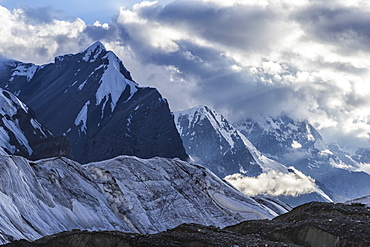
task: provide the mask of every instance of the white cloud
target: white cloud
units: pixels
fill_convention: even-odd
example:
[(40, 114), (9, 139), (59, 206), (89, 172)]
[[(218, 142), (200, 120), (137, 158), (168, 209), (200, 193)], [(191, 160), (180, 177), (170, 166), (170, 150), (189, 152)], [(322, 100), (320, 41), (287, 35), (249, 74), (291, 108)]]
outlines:
[[(55, 54), (59, 52), (65, 52), (78, 49), (76, 43), (79, 39), (86, 26), (86, 25), (81, 19), (77, 19), (74, 21), (54, 20), (49, 23), (39, 23), (33, 24), (28, 22), (27, 16), (22, 9), (16, 9), (12, 11), (0, 6), (0, 14), (1, 18), (0, 23), (0, 53), (7, 57), (27, 62), (44, 63), (48, 60), (52, 59)], [(59, 43), (64, 42), (64, 47), (62, 50)]]
[(314, 179), (303, 174), (296, 170), (295, 172), (285, 173), (274, 171), (270, 171), (266, 173), (263, 173), (257, 177), (247, 177), (241, 174), (235, 174), (225, 177), (225, 180), (241, 191), (248, 196), (265, 195), (278, 196), (283, 195), (296, 196), (300, 195), (314, 192), (317, 188)]

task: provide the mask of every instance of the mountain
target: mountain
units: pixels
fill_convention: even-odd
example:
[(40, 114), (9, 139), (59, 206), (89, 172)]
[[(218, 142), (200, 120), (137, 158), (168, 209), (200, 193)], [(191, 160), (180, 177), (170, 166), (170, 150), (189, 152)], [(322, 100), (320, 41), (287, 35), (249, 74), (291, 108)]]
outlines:
[(346, 158), (341, 159), (335, 154), (336, 150), (331, 150), (325, 143), (316, 129), (306, 121), (302, 121), (294, 120), (286, 116), (282, 116), (277, 118), (265, 117), (264, 120), (259, 122), (248, 119), (243, 121), (237, 125), (238, 130), (246, 136), (256, 147), (260, 151), (268, 157), (288, 166), (293, 166), (307, 175), (315, 179), (327, 194), (331, 194), (331, 198), (335, 201), (342, 202), (354, 198), (370, 194), (370, 175), (363, 172), (356, 172), (344, 169), (346, 167), (352, 167), (353, 163), (352, 159)]
[(270, 219), (287, 210), (283, 209), (284, 205), (280, 205), (276, 202), (270, 202), (270, 208), (243, 194), (205, 168), (176, 159), (161, 158), (143, 159), (127, 156), (121, 156), (105, 161), (90, 163), (83, 166), (76, 162), (63, 157), (45, 159), (37, 161), (30, 161), (20, 156), (0, 156), (0, 224), (0, 243), (8, 243), (20, 238), (32, 241), (44, 236), (75, 229), (94, 231), (114, 231), (138, 233), (144, 234), (161, 232), (184, 223), (195, 223), (223, 227), (250, 219)]
[[(313, 182), (303, 174), (293, 168), (289, 168), (261, 154), (244, 135), (235, 128), (225, 117), (206, 106), (199, 106), (183, 111), (174, 113), (176, 126), (183, 141), (186, 151), (193, 160), (209, 169), (217, 175), (226, 179), (235, 186), (242, 188), (250, 185), (241, 184), (244, 178), (253, 177), (257, 177), (262, 174), (269, 174), (271, 180), (277, 180), (281, 177), (281, 181), (292, 180), (307, 181), (313, 188), (298, 196), (296, 193), (293, 197), (289, 195), (278, 197), (283, 201), (292, 205), (299, 205), (313, 200), (320, 201), (331, 201), (329, 196), (325, 195)], [(240, 173), (244, 175), (227, 176), (237, 173)], [(253, 188), (248, 188), (243, 192), (249, 192)], [(267, 189), (274, 190), (272, 186)], [(262, 184), (261, 187), (269, 187)], [(275, 185), (282, 187), (284, 185)]]
[(129, 72), (124, 66), (121, 60), (111, 51), (107, 51), (99, 41), (82, 52), (56, 57), (54, 63), (39, 66), (32, 64), (15, 61), (8, 61), (3, 68), (4, 73), (0, 74), (0, 86), (12, 92), (35, 111), (37, 118), (57, 136), (65, 135), (71, 144), (74, 159), (83, 163), (94, 161), (103, 160), (124, 154), (147, 158), (158, 156), (172, 158), (177, 157), (184, 160), (188, 158), (176, 128), (167, 102), (155, 88), (140, 87), (133, 80)]
[(262, 173), (262, 168), (257, 162), (238, 131), (221, 115), (212, 110), (206, 106), (200, 106), (187, 110), (174, 113), (175, 124), (183, 141), (186, 151), (194, 161), (210, 169), (217, 175), (221, 177), (235, 173), (241, 172), (252, 176), (256, 176)]
[(0, 89), (0, 154), (4, 155), (11, 154), (19, 155), (33, 159), (37, 159), (47, 157), (64, 155), (68, 157), (71, 155), (70, 147), (68, 141), (65, 137), (54, 137), (52, 133), (37, 120), (33, 111), (23, 103), (14, 95), (6, 90)]

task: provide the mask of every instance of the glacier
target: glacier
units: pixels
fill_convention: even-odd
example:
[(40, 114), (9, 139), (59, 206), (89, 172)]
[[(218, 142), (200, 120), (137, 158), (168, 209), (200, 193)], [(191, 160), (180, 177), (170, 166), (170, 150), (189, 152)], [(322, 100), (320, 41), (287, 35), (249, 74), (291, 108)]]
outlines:
[(0, 241), (3, 244), (19, 239), (33, 240), (56, 233), (76, 229), (94, 231), (102, 230), (128, 232), (145, 234), (161, 232), (184, 223), (194, 223), (224, 227), (251, 219), (270, 219), (281, 213), (283, 206), (276, 202), (266, 206), (243, 194), (205, 168), (176, 159), (160, 158), (145, 159), (129, 156), (120, 156), (109, 160), (82, 165), (75, 161), (62, 157), (49, 158), (36, 161), (30, 161), (20, 156), (10, 156), (0, 155)]

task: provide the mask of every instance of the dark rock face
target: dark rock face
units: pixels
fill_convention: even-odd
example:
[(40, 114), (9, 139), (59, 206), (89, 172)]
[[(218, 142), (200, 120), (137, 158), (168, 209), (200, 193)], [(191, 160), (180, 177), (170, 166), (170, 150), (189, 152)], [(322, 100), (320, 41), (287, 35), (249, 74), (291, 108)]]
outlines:
[(2, 132), (2, 136), (0, 146), (6, 152), (2, 154), (14, 154), (23, 156), (32, 159), (39, 159), (49, 157), (62, 155), (67, 157), (71, 157), (71, 152), (69, 143), (66, 137), (54, 137), (50, 131), (39, 123), (35, 116), (34, 111), (21, 102), (16, 96), (9, 92), (0, 89), (0, 127)]
[(56, 135), (65, 135), (71, 144), (74, 159), (82, 163), (107, 159), (122, 154), (133, 155), (144, 158), (148, 158), (156, 156), (171, 158), (177, 157), (184, 160), (188, 158), (179, 135), (176, 130), (168, 105), (156, 89), (150, 88), (141, 88), (133, 81), (129, 72), (124, 66), (122, 62), (114, 53), (107, 51), (101, 43), (97, 42), (83, 52), (56, 57), (54, 63), (40, 66), (18, 62), (10, 62), (5, 66), (6, 70), (0, 77), (0, 86), (14, 93), (35, 111), (37, 118)]
[(5, 246), (22, 246), (26, 247), (41, 246), (108, 246), (198, 246), (315, 246), (370, 246), (370, 209), (363, 204), (341, 204), (312, 202), (300, 206), (285, 214), (279, 216), (272, 220), (252, 220), (222, 229), (210, 226), (205, 226), (194, 224), (184, 224), (172, 229), (160, 233), (143, 235), (118, 232), (93, 232), (79, 231), (65, 232), (45, 237), (32, 243), (24, 240), (16, 241)]
[(72, 156), (72, 152), (70, 144), (66, 136), (61, 136), (59, 137), (49, 138), (45, 139), (41, 139), (37, 141), (35, 141), (31, 144), (34, 151), (30, 158), (32, 160), (36, 160), (53, 157), (58, 157), (62, 156), (64, 157), (71, 158)]
[(289, 244), (296, 244), (304, 246), (370, 246), (370, 241), (368, 237), (370, 233), (370, 209), (362, 204), (354, 204), (350, 205), (342, 204), (312, 202), (298, 207), (288, 213), (281, 215), (270, 221), (266, 220), (244, 222), (225, 229), (241, 234), (259, 234), (262, 238), (274, 241), (280, 241)]
[[(77, 160), (83, 160), (88, 162), (104, 160), (110, 158), (123, 154), (145, 158), (151, 158), (157, 156), (171, 158), (177, 157), (184, 160), (188, 157), (183, 147), (182, 142), (176, 129), (167, 101), (163, 99), (157, 90), (153, 88), (140, 88), (132, 97), (129, 104), (118, 104), (109, 121), (106, 122), (103, 128), (99, 129), (96, 133), (87, 136), (88, 142), (86, 149), (81, 150), (82, 152), (78, 154), (75, 153)], [(84, 160), (85, 155), (87, 156)]]
[(210, 226), (203, 226), (195, 224), (184, 224), (170, 230), (156, 234), (148, 234), (144, 235), (115, 232), (94, 232), (78, 231), (66, 232), (42, 238), (31, 243), (23, 240), (11, 243), (5, 246), (22, 246), (26, 247), (41, 246), (102, 246), (102, 242), (106, 246), (212, 246), (335, 246), (370, 246), (369, 236), (370, 232), (370, 209), (362, 204), (355, 204), (349, 205), (343, 204), (311, 202), (298, 207), (287, 213), (279, 216), (272, 220), (258, 220), (248, 221), (222, 229)]
[(61, 246), (78, 247), (82, 246), (99, 247), (113, 247), (117, 246), (128, 247), (148, 246), (173, 247), (183, 246), (186, 247), (237, 246), (270, 246), (272, 247), (287, 246), (287, 244), (261, 239), (257, 236), (251, 235), (241, 235), (210, 226), (209, 227), (193, 224), (183, 224), (171, 230), (157, 234), (149, 235), (127, 234), (119, 232), (97, 232), (75, 231), (62, 233), (46, 237), (31, 243), (26, 241), (19, 241), (6, 245), (8, 247), (32, 247), (41, 246), (45, 247), (54, 246)]

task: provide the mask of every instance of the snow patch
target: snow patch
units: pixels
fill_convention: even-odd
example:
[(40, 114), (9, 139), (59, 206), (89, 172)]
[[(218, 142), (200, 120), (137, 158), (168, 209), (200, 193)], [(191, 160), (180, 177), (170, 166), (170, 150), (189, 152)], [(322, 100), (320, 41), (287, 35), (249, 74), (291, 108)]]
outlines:
[(90, 101), (87, 101), (82, 108), (76, 118), (74, 123), (75, 123), (76, 126), (80, 126), (80, 133), (85, 133), (86, 135), (87, 128), (88, 106), (90, 105)]
[(29, 82), (33, 77), (37, 71), (39, 67), (39, 66), (33, 64), (29, 64), (19, 63), (16, 68), (13, 69), (13, 72), (11, 76), (10, 81), (13, 81), (15, 76), (21, 76), (26, 77), (27, 81)]
[(113, 112), (119, 99), (126, 88), (129, 87), (130, 91), (130, 95), (126, 102), (130, 99), (137, 90), (137, 83), (127, 80), (124, 76), (120, 71), (120, 67), (121, 61), (115, 56), (113, 52), (109, 51), (104, 58), (108, 59), (109, 63), (104, 73), (100, 82), (100, 85), (96, 93), (96, 105), (100, 105), (103, 101), (107, 101), (111, 97), (111, 108), (112, 112)]
[(298, 142), (294, 140), (293, 141), (291, 145), (291, 146), (293, 149), (297, 149), (302, 148), (302, 145)]

